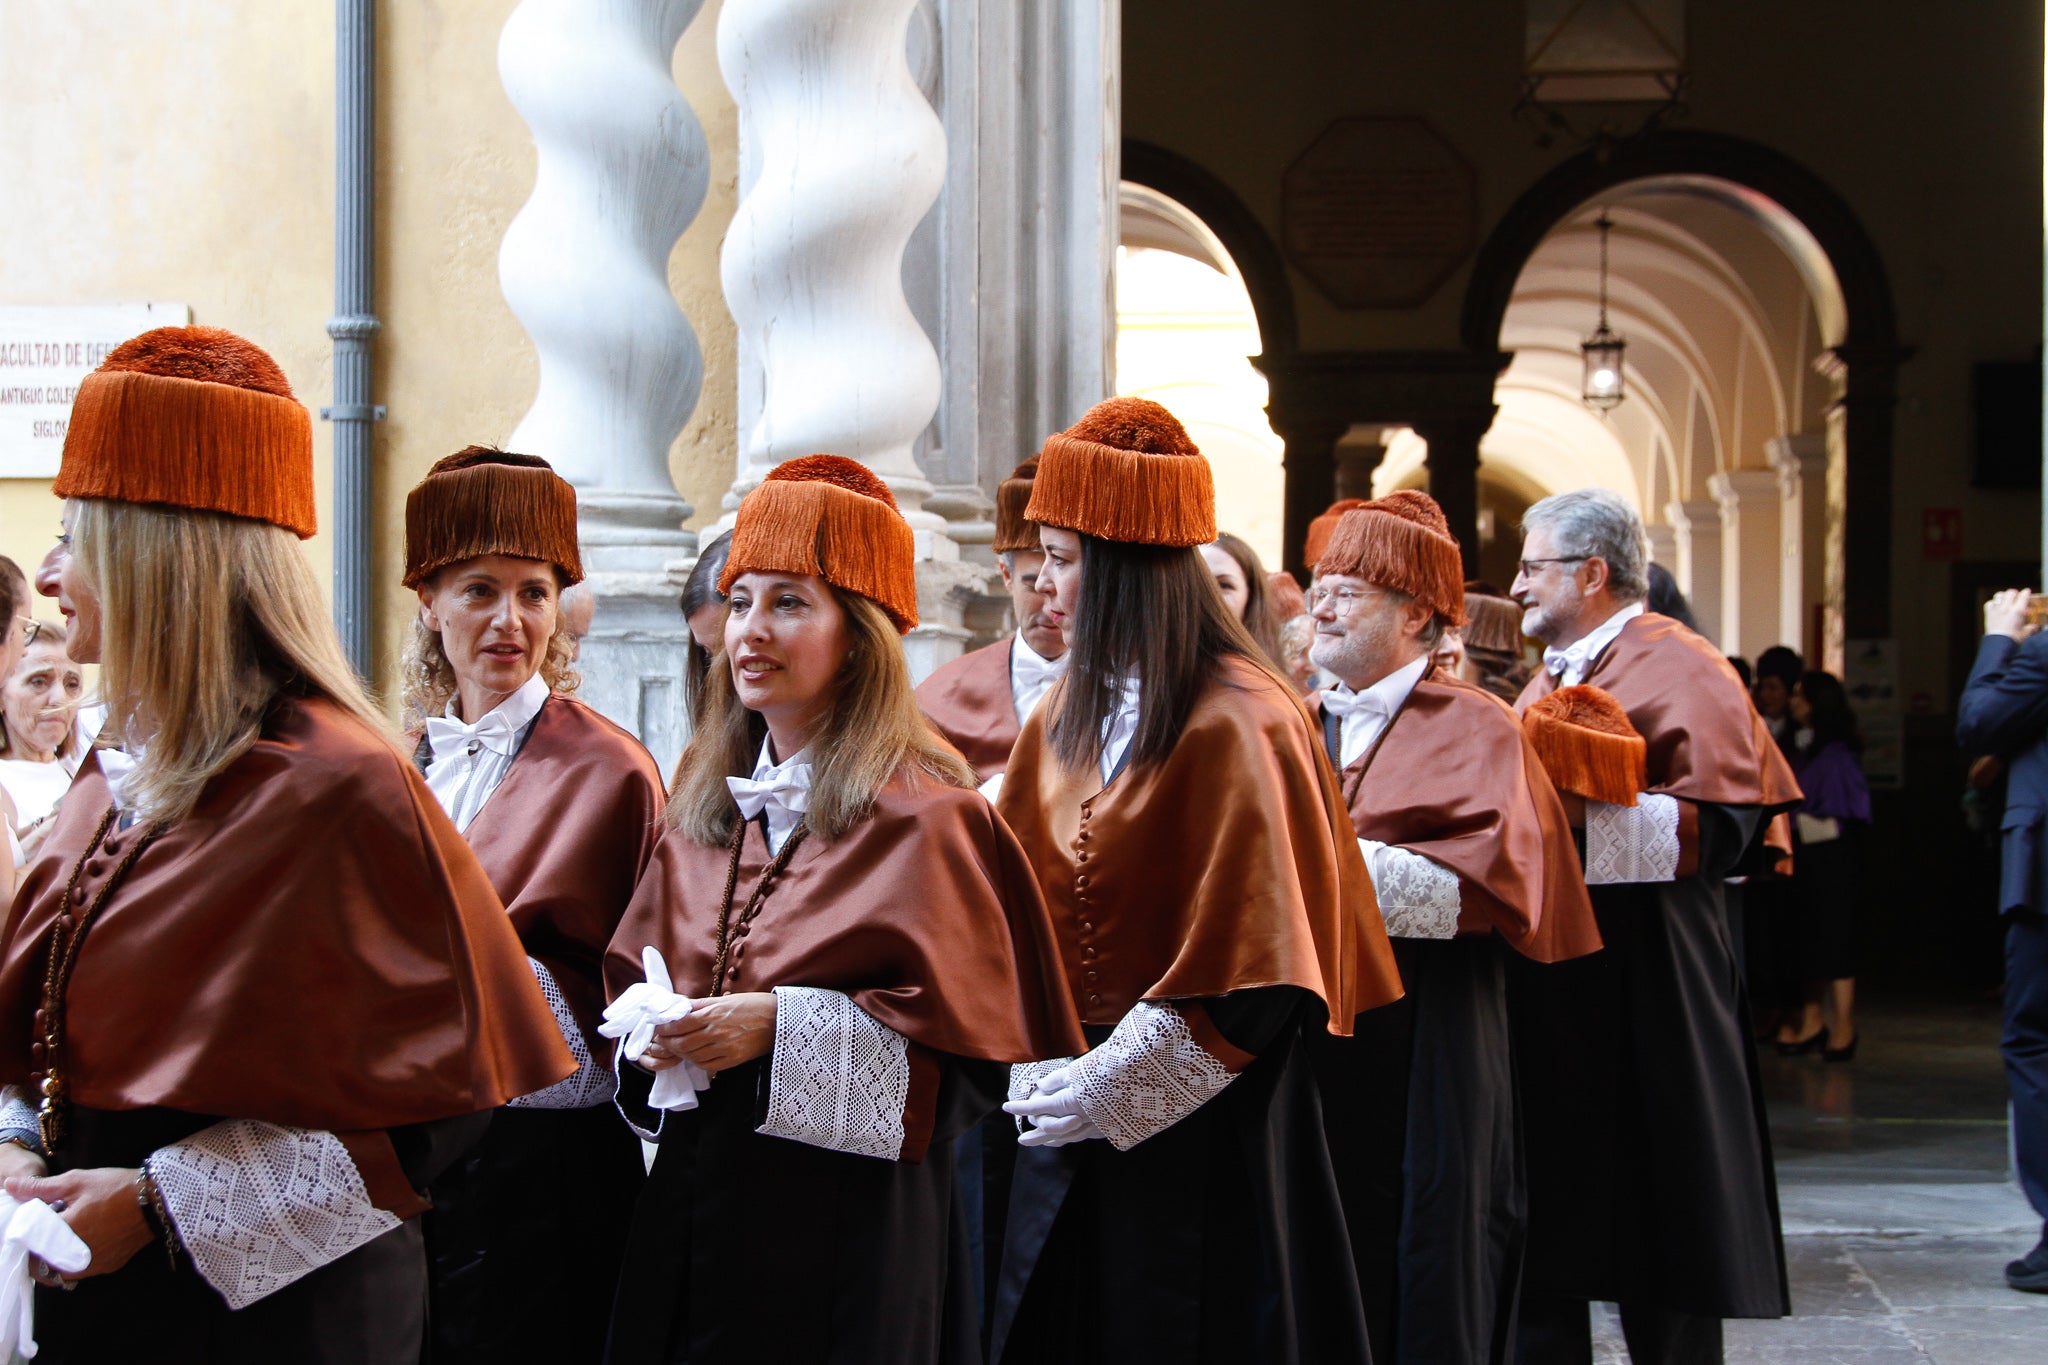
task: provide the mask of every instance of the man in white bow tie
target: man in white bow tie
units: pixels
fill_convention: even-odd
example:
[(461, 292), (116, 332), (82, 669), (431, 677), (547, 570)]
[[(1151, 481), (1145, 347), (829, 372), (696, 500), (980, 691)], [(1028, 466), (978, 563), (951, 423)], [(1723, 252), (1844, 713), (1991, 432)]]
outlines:
[(1326, 1121), (1376, 1361), (1485, 1365), (1512, 1320), (1524, 1209), (1509, 1041), (1505, 946), (1538, 963), (1582, 955), (1599, 947), (1562, 803), (1507, 706), (1431, 664), (1440, 635), (1466, 619), (1461, 554), (1434, 499), (1405, 490), (1343, 512), (1316, 563), (1311, 660), (1339, 681), (1313, 699), (1408, 994), (1400, 1001), (1360, 1016), (1353, 1039), (1318, 1039), (1317, 1058)]
[(1023, 517), (1038, 463), (1035, 457), (1022, 463), (998, 488), (997, 531), (993, 544), (1005, 587), (1012, 602), (1017, 629), (1014, 635), (941, 666), (917, 688), (917, 700), (935, 729), (961, 752), (983, 784), (1003, 772), (1024, 722), (1067, 668), (1067, 645), (1047, 595), (1037, 588), (1043, 557), (1036, 525)]
[(1592, 488), (1542, 499), (1525, 513), (1523, 552), (1512, 593), (1524, 609), (1523, 630), (1546, 644), (1545, 664), (1518, 699), (1522, 710), (1561, 687), (1590, 683), (1610, 693), (1648, 744), (1648, 785), (1632, 805), (1574, 803), (1584, 830), (1586, 875), (1606, 952), (1538, 973), (1518, 973), (1514, 1021), (1530, 1190), (1529, 1254), (1520, 1329), (1520, 1359), (1532, 1365), (1589, 1359), (1587, 1300), (1616, 1301), (1634, 1362), (1719, 1362), (1722, 1317), (1780, 1317), (1789, 1311), (1769, 1149), (1727, 916), (1724, 882), (1756, 848), (1771, 817), (1799, 799), (1796, 783), (1721, 651), (1676, 620), (1646, 611), (1647, 541), (1638, 513), (1617, 494)]

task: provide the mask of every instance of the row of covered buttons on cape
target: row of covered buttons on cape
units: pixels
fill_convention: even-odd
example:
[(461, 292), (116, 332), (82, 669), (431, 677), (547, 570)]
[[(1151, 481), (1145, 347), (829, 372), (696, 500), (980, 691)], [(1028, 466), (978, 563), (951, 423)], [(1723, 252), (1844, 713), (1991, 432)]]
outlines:
[[(127, 831), (111, 833), (85, 861), (56, 922), (57, 931), (66, 938), (75, 932), (79, 918), (104, 888), (106, 881), (118, 863), (126, 839), (133, 836)], [(40, 1093), (44, 1088), (47, 1051), (44, 1041), (48, 1034), (48, 1015), (46, 1006), (35, 1011), (30, 1057), (32, 1066), (31, 1085)]]
[(1091, 835), (1088, 825), (1092, 815), (1092, 800), (1083, 802), (1080, 811), (1080, 829), (1074, 847), (1076, 874), (1074, 883), (1078, 913), (1079, 954), (1083, 964), (1080, 974), (1083, 981), (1076, 988), (1077, 994), (1084, 996), (1087, 1005), (1093, 1007), (1102, 1004), (1098, 989), (1099, 973), (1095, 964), (1099, 954), (1092, 941), (1095, 931), (1087, 868)]

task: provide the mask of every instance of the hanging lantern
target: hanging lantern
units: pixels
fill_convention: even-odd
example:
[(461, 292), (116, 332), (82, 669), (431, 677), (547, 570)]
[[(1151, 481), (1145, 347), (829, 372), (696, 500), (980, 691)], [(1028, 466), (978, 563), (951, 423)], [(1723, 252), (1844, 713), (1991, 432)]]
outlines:
[(1618, 406), (1626, 398), (1623, 365), (1626, 340), (1609, 327), (1607, 314), (1608, 238), (1612, 223), (1604, 212), (1596, 224), (1600, 233), (1599, 318), (1596, 330), (1582, 341), (1583, 370), (1582, 399), (1588, 407), (1604, 414)]

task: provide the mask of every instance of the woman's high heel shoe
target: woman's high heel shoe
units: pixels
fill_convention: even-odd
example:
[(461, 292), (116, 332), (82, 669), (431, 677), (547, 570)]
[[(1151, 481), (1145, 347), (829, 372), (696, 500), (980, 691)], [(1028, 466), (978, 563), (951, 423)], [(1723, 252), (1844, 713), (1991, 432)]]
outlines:
[(1860, 1031), (1856, 1036), (1852, 1037), (1848, 1044), (1842, 1047), (1824, 1046), (1821, 1054), (1825, 1062), (1848, 1062), (1854, 1060), (1860, 1041)]
[(1793, 1057), (1807, 1055), (1818, 1049), (1824, 1049), (1827, 1041), (1827, 1031), (1823, 1028), (1805, 1038), (1789, 1042), (1781, 1039), (1774, 1043), (1777, 1054), (1783, 1057)]

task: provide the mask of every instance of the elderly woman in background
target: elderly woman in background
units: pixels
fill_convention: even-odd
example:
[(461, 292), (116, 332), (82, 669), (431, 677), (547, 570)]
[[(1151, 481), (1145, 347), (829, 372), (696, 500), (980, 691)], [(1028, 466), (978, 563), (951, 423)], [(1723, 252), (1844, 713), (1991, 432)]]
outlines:
[(694, 728), (706, 694), (708, 676), (714, 659), (722, 650), (727, 598), (719, 587), (731, 542), (731, 532), (726, 532), (703, 547), (681, 593), (680, 606), (691, 636), (684, 684), (686, 709)]
[(568, 1076), (574, 1064), (490, 884), (350, 669), (301, 541), (315, 531), (311, 420), (273, 359), (247, 341), (215, 328), (161, 328), (116, 347), (79, 388), (54, 489), (66, 500), (62, 534), (37, 579), (71, 622), (71, 654), (100, 666), (114, 749), (93, 751), (23, 878), (0, 943), (0, 1171), (13, 1198), (58, 1203), (90, 1259), (37, 1293), (36, 1328), (57, 1362), (416, 1361), (423, 1343), (426, 1272), (417, 1220), (432, 1176), (475, 1138), (490, 1109)]
[(61, 626), (30, 621), (24, 633), (29, 642), (18, 665), (0, 688), (0, 784), (15, 806), (15, 828), (22, 840), (25, 854), (32, 856), (47, 821), (70, 785), (86, 747), (74, 724), (84, 689), (82, 668), (67, 656), (68, 635)]

